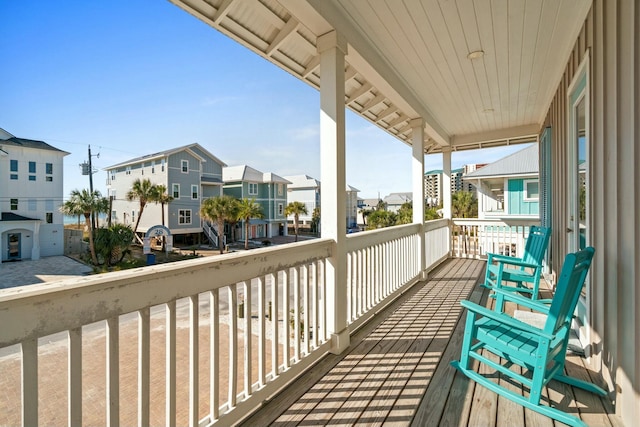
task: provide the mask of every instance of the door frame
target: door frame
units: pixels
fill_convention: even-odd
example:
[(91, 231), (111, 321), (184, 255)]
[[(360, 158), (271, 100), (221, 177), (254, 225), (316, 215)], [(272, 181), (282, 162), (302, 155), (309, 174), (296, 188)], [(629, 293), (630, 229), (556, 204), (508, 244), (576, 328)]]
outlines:
[[(590, 118), (591, 114), (590, 73), (590, 57), (588, 49), (576, 72), (567, 91), (568, 127), (567, 131), (568, 139), (566, 168), (567, 166), (567, 183), (566, 242), (567, 254), (580, 249), (579, 166), (578, 155), (579, 155), (576, 108), (580, 102), (584, 100), (585, 122), (585, 142), (586, 146), (585, 155), (586, 166), (585, 173), (585, 246), (589, 246), (591, 242), (590, 223), (591, 219), (590, 210), (590, 160), (591, 138)], [(588, 325), (591, 318), (590, 308), (591, 298), (591, 278), (589, 273), (585, 281), (585, 295), (580, 297), (576, 310), (576, 315), (580, 324), (577, 331), (580, 340), (583, 344), (589, 342), (590, 334)]]

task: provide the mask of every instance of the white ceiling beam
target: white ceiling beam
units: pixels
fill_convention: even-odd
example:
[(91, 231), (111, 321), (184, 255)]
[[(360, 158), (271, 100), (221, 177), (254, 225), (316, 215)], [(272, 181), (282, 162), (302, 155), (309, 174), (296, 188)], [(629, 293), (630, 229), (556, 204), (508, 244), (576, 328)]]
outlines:
[(347, 104), (349, 104), (354, 101), (359, 97), (370, 91), (372, 89), (372, 85), (370, 83), (366, 82), (363, 84), (356, 90), (351, 94), (350, 95)]
[(297, 30), (299, 23), (292, 15), (270, 44), (265, 53), (266, 55), (270, 56), (276, 49), (280, 47), (287, 37)]
[(391, 128), (392, 128), (405, 121), (409, 120), (409, 119), (406, 115), (402, 114), (400, 116), (393, 120), (388, 123), (388, 127)]
[(395, 113), (399, 110), (398, 107), (392, 104), (387, 108), (378, 114), (377, 117), (376, 121), (380, 121), (394, 113)]
[(362, 106), (362, 111), (366, 111), (374, 107), (383, 102), (386, 98), (386, 96), (380, 93), (367, 102)]
[(222, 4), (220, 6), (216, 11), (215, 15), (213, 16), (213, 20), (216, 25), (219, 24), (222, 19), (227, 15), (234, 0), (223, 0)]
[(319, 67), (320, 61), (320, 55), (316, 55), (310, 60), (301, 76), (306, 79), (311, 73)]
[(349, 65), (346, 70), (345, 73), (345, 83), (354, 78), (357, 73), (357, 70), (353, 67)]
[(472, 134), (460, 135), (456, 135), (451, 138), (451, 147), (473, 144), (480, 144), (495, 141), (502, 141), (514, 139), (521, 139), (531, 137), (535, 140), (540, 130), (540, 125), (536, 123), (532, 124), (484, 132)]

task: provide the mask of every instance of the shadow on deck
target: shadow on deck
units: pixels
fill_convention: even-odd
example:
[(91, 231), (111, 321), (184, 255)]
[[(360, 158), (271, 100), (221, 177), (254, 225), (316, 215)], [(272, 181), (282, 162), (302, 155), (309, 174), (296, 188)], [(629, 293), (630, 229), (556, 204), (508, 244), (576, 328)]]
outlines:
[[(491, 303), (486, 290), (478, 286), (483, 277), (485, 261), (452, 258), (431, 274), (429, 279), (416, 285), (353, 335), (350, 350), (339, 356), (329, 355), (286, 389), (272, 399), (242, 424), (246, 426), (386, 425), (409, 426), (508, 426), (519, 425), (554, 426), (554, 421), (502, 398), (469, 380), (448, 364), (459, 357), (464, 325), (460, 300), (467, 299), (486, 305)], [(551, 382), (543, 399), (568, 412), (579, 415), (588, 425), (609, 426), (623, 425), (613, 414), (611, 403), (588, 393), (556, 382)], [(571, 375), (582, 378), (596, 377), (577, 355), (567, 358), (567, 370)]]

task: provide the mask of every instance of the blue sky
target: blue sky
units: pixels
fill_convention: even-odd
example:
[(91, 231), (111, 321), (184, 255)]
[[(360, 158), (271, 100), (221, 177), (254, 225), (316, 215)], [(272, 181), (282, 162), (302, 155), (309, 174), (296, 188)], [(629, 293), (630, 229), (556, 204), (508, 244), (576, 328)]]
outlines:
[[(320, 179), (319, 148), (319, 93), (315, 90), (195, 18), (169, 2), (156, 0), (43, 1), (29, 0), (0, 0), (0, 15), (3, 19), (0, 35), (0, 54), (4, 61), (0, 73), (0, 90), (3, 100), (0, 110), (0, 127), (18, 137), (41, 140), (72, 154), (65, 158), (64, 189), (65, 198), (74, 188), (88, 188), (88, 177), (81, 175), (79, 164), (87, 160), (87, 148), (90, 143), (94, 159), (94, 188), (106, 194), (106, 173), (100, 169), (131, 158), (195, 142), (199, 143), (230, 166), (247, 164), (259, 170), (280, 175), (305, 174)], [(347, 110), (347, 182), (360, 190), (359, 196), (366, 198), (411, 190), (411, 148)], [(517, 146), (453, 154), (453, 168), (467, 163), (490, 162), (523, 148)], [(425, 170), (441, 168), (441, 155), (430, 155), (425, 160)]]

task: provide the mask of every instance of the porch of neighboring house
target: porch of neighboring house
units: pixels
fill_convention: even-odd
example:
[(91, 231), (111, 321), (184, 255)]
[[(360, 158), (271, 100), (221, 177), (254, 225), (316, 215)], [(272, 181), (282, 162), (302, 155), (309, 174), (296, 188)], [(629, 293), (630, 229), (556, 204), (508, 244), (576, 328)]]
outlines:
[[(479, 286), (484, 276), (485, 260), (453, 258), (448, 260), (431, 274), (428, 279), (417, 284), (400, 298), (382, 310), (373, 321), (363, 327), (352, 336), (352, 348), (340, 356), (331, 355), (322, 360), (306, 374), (272, 399), (244, 422), (243, 426), (271, 425), (276, 426), (346, 425), (481, 426), (543, 426), (564, 425), (501, 397), (470, 380), (450, 366), (449, 362), (459, 358), (464, 326), (464, 313), (458, 301), (465, 298), (492, 308), (494, 299), (488, 297), (489, 291)], [(543, 401), (579, 417), (590, 426), (622, 426), (609, 401), (553, 380), (545, 390)], [(569, 353), (565, 370), (568, 374), (601, 385), (597, 375), (586, 368), (583, 357)]]

